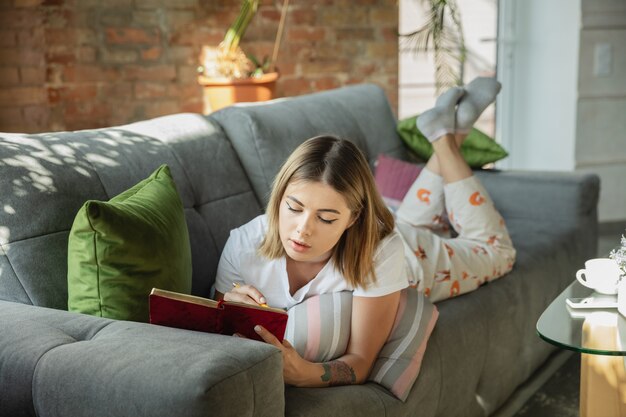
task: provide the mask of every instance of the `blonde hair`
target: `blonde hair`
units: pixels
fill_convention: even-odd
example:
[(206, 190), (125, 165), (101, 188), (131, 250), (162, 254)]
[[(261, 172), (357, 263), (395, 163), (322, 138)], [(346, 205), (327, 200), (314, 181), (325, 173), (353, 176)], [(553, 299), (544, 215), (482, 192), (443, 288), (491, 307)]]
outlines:
[(394, 220), (378, 192), (366, 158), (356, 145), (349, 141), (332, 136), (317, 136), (302, 143), (289, 157), (283, 165), (274, 180), (266, 212), (268, 220), (268, 230), (259, 248), (259, 253), (267, 258), (276, 259), (286, 254), (279, 235), (279, 208), (288, 183), (299, 181), (321, 182), (331, 186), (344, 197), (355, 219), (354, 223), (345, 231), (335, 246), (332, 256), (334, 264), (353, 288), (364, 287), (376, 281), (373, 259), (378, 243), (393, 231)]

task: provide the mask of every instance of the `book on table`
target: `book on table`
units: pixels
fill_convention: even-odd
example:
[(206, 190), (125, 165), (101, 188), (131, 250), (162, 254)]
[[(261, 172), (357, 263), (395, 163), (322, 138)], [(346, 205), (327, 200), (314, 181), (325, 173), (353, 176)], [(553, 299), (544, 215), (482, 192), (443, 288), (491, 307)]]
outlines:
[(184, 329), (229, 335), (237, 333), (254, 340), (262, 340), (254, 330), (254, 325), (260, 325), (272, 333), (279, 341), (283, 341), (288, 315), (286, 311), (277, 308), (257, 306), (231, 301), (217, 301), (201, 297), (154, 288), (151, 292), (149, 298), (149, 309), (150, 323), (160, 325)]

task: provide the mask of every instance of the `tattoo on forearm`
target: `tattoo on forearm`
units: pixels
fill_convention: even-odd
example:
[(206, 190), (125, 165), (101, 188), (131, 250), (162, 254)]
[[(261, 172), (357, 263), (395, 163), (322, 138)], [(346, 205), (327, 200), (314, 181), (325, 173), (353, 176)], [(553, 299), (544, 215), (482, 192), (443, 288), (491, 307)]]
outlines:
[(354, 384), (356, 383), (356, 376), (353, 369), (347, 363), (338, 360), (327, 362), (322, 364), (325, 372), (321, 377), (322, 382), (328, 382), (330, 387), (331, 386)]

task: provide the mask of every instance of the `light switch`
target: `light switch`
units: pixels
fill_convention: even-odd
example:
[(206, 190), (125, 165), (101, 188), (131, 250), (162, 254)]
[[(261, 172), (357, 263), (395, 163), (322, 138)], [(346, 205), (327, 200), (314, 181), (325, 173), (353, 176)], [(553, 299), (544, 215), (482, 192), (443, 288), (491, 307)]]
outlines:
[(612, 70), (612, 44), (604, 42), (606, 43), (596, 43), (594, 47), (594, 65), (593, 72), (595, 76), (607, 76), (611, 74)]

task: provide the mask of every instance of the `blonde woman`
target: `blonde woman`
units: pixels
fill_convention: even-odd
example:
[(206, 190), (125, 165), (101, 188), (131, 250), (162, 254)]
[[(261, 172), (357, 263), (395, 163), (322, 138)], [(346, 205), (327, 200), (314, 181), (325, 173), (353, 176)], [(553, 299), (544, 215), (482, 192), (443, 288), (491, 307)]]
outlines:
[[(295, 150), (282, 167), (274, 182), (266, 213), (232, 232), (222, 254), (216, 280), (216, 298), (288, 309), (314, 295), (348, 290), (353, 292), (351, 332), (347, 349), (343, 356), (327, 363), (314, 363), (303, 359), (287, 341), (280, 342), (262, 327), (255, 329), (264, 340), (282, 350), (285, 383), (297, 386), (317, 387), (361, 383), (365, 381), (378, 354), (390, 333), (398, 306), (401, 290), (412, 284), (438, 300), (473, 290), (486, 280), (494, 279), (507, 272), (513, 261), (514, 252), (501, 218), (460, 154), (458, 147), (465, 135), (455, 132), (457, 105), (462, 114), (473, 113), (460, 109), (464, 102), (476, 107), (475, 98), (461, 89), (446, 93), (433, 110), (423, 114), (423, 121), (429, 122), (419, 128), (432, 137), (435, 153), (403, 202), (396, 222), (380, 197), (365, 157), (352, 142), (329, 136), (321, 136), (307, 140)], [(442, 214), (444, 200), (458, 216), (453, 218), (453, 227), (458, 228), (459, 236), (451, 240), (437, 234), (433, 219)], [(479, 115), (482, 109), (471, 110)]]

